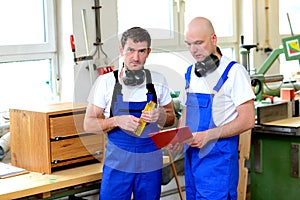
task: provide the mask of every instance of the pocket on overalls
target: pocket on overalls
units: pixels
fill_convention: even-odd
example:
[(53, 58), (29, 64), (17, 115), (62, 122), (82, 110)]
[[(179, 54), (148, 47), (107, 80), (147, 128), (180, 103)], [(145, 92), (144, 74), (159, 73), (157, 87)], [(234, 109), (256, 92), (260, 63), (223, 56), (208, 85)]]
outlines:
[(192, 132), (199, 131), (207, 130), (209, 127), (211, 123), (212, 114), (211, 105), (212, 100), (211, 99), (211, 95), (209, 94), (196, 94), (192, 95), (189, 95), (187, 99), (186, 108), (187, 118), (186, 123), (187, 121), (187, 126), (189, 126)]

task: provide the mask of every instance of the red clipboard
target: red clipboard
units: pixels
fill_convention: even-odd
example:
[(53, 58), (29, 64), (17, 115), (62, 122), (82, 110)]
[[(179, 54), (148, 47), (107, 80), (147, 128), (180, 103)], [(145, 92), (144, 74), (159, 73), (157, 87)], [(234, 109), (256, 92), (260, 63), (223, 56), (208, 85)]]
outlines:
[(192, 132), (191, 132), (189, 127), (187, 126), (182, 127), (169, 129), (168, 129), (158, 132), (156, 132), (148, 134), (157, 147), (158, 148), (162, 148), (170, 144), (174, 145), (174, 144), (178, 143), (182, 143), (186, 140), (192, 137), (193, 137)]

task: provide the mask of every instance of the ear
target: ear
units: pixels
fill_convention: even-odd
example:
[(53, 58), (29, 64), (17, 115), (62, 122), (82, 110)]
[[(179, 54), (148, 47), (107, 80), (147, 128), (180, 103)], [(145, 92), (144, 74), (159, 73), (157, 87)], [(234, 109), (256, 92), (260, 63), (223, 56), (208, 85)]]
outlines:
[(149, 48), (147, 50), (148, 56), (152, 50), (153, 49)]
[(121, 45), (119, 47), (119, 51), (121, 56), (124, 56), (123, 49)]
[(211, 38), (213, 45), (217, 46), (215, 45), (217, 45), (217, 38), (216, 34), (212, 34)]

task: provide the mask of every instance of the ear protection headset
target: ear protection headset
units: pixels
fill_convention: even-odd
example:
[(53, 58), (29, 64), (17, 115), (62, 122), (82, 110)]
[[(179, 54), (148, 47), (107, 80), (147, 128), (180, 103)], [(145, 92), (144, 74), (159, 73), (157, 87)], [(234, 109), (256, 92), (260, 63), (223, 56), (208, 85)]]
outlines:
[(205, 76), (209, 73), (214, 72), (212, 71), (216, 70), (220, 63), (220, 61), (216, 55), (212, 54), (211, 55), (206, 57), (203, 61), (195, 63), (195, 74), (199, 77)]
[(125, 72), (125, 73), (122, 79), (125, 85), (132, 86), (134, 86), (139, 85), (143, 83), (145, 79), (145, 76), (144, 69), (138, 70), (128, 70), (128, 68)]

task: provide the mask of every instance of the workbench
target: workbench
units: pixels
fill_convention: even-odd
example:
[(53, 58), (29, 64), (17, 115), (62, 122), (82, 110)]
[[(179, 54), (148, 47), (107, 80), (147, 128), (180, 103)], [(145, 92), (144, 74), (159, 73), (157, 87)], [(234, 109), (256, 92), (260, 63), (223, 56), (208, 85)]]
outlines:
[[(46, 174), (35, 172), (30, 172), (26, 174), (16, 176), (3, 179), (0, 179), (0, 199), (15, 199), (35, 195), (39, 195), (39, 198), (51, 198), (53, 190), (54, 191), (69, 187), (76, 186), (80, 189), (82, 185), (82, 191), (95, 188), (100, 188), (100, 181), (102, 177), (102, 171), (103, 163), (95, 163), (82, 166), (67, 169), (54, 172), (51, 174)], [(66, 193), (70, 193), (70, 188)]]
[(300, 138), (300, 117), (292, 117), (284, 119), (272, 121), (257, 125), (252, 130), (250, 162), (251, 190), (251, 199), (258, 200), (281, 200), (300, 199), (300, 194), (299, 186), (300, 184), (300, 156), (299, 152)]

